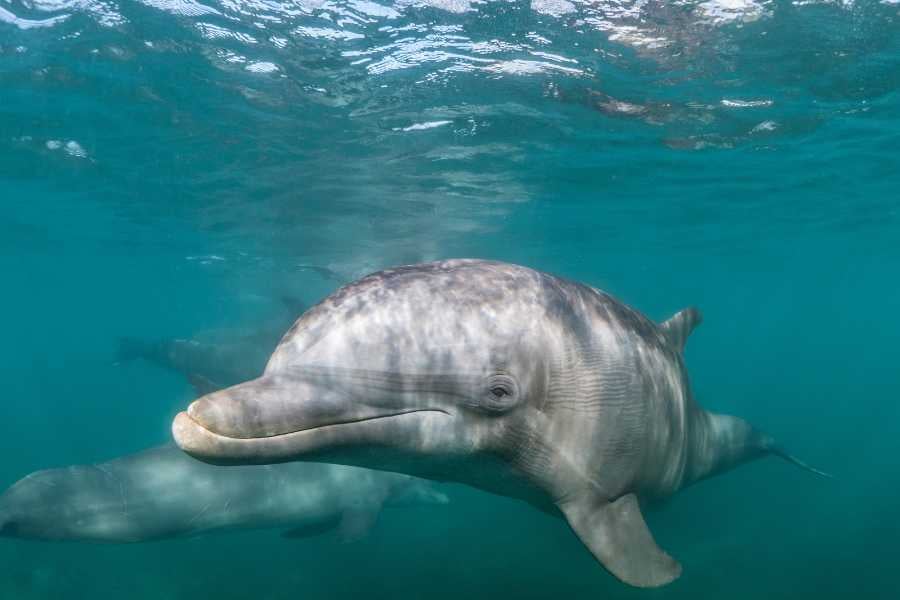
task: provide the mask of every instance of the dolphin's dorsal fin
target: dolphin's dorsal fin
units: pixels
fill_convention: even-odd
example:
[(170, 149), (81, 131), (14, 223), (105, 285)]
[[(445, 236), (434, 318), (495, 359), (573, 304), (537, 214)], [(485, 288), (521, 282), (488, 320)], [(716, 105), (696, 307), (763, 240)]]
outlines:
[(693, 307), (689, 307), (677, 313), (669, 319), (660, 324), (660, 329), (670, 344), (680, 352), (683, 352), (686, 341), (689, 336), (692, 332), (702, 321), (702, 316), (699, 310)]
[(559, 506), (573, 530), (594, 556), (608, 571), (623, 582), (633, 586), (646, 588), (662, 586), (680, 577), (681, 567), (678, 562), (658, 547), (643, 518), (637, 498), (632, 492), (611, 502), (587, 495), (561, 502)]

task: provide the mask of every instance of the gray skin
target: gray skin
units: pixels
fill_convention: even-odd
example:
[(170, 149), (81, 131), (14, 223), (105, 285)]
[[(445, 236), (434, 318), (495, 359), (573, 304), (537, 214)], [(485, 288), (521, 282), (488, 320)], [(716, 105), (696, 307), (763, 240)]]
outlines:
[(214, 463), (267, 463), (296, 460), (331, 461), (461, 482), (495, 493), (524, 499), (543, 510), (561, 514), (595, 557), (617, 578), (636, 587), (664, 585), (678, 577), (682, 567), (657, 546), (642, 517), (639, 500), (662, 499), (690, 484), (771, 452), (807, 467), (778, 448), (772, 439), (738, 418), (705, 411), (693, 400), (682, 356), (684, 341), (701, 317), (691, 308), (658, 325), (598, 289), (519, 266), (479, 260), (451, 260), (381, 271), (342, 288), (303, 315), (282, 339), (261, 377), (198, 399), (173, 421), (173, 435), (183, 451)]
[(259, 466), (216, 467), (189, 457), (172, 444), (95, 465), (81, 465), (35, 472), (18, 481), (0, 496), (0, 535), (25, 539), (115, 542), (137, 542), (188, 536), (222, 529), (286, 527), (285, 537), (304, 537), (335, 529), (347, 541), (361, 536), (371, 527), (383, 507), (416, 504), (445, 504), (446, 497), (432, 488), (429, 482), (403, 475), (329, 464), (301, 463)]

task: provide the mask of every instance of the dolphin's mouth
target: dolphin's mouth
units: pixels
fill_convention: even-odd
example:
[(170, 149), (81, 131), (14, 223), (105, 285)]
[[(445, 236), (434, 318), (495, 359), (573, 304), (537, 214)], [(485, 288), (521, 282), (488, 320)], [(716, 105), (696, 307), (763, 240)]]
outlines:
[(198, 459), (213, 463), (224, 464), (274, 463), (292, 460), (303, 454), (338, 446), (346, 446), (365, 442), (391, 445), (402, 429), (434, 419), (448, 418), (452, 415), (443, 409), (412, 409), (312, 426), (282, 433), (253, 437), (236, 437), (213, 431), (192, 415), (189, 407), (188, 411), (178, 413), (172, 424), (172, 432), (176, 443), (182, 450)]
[(226, 438), (235, 439), (251, 439), (272, 438), (331, 427), (385, 419), (418, 412), (438, 412), (449, 415), (446, 410), (438, 409), (409, 409), (381, 415), (376, 415), (344, 420), (326, 424), (303, 427), (277, 434), (257, 435), (245, 437), (240, 437), (216, 432), (211, 428), (206, 426), (198, 416), (194, 414), (193, 409), (195, 405), (190, 405), (185, 413), (196, 425)]

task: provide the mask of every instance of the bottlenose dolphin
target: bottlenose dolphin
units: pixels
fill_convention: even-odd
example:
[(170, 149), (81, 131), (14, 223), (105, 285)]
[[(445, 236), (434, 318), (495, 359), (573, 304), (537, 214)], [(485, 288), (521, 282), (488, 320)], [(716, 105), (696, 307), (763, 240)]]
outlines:
[(425, 481), (408, 476), (332, 464), (292, 463), (279, 465), (218, 467), (193, 459), (171, 444), (95, 465), (81, 465), (35, 472), (18, 481), (0, 496), (0, 536), (47, 540), (76, 540), (114, 542), (137, 542), (195, 535), (208, 531), (241, 528), (284, 527), (286, 537), (302, 537), (336, 529), (345, 540), (362, 536), (375, 521), (383, 505), (444, 504), (448, 499)]
[(198, 399), (172, 422), (177, 445), (192, 455), (214, 463), (260, 463), (299, 460), (328, 460), (462, 482), (499, 494), (521, 498), (542, 509), (563, 515), (582, 542), (611, 573), (628, 584), (644, 587), (664, 585), (678, 577), (682, 567), (657, 545), (643, 519), (639, 501), (663, 498), (692, 483), (770, 453), (807, 467), (778, 447), (773, 439), (739, 418), (705, 411), (693, 399), (682, 355), (686, 338), (700, 321), (700, 312), (687, 308), (659, 326), (599, 289), (519, 266), (480, 260), (450, 260), (381, 271), (345, 286), (305, 313), (283, 337), (261, 377)]
[(118, 340), (117, 363), (141, 359), (183, 375), (200, 396), (258, 376), (262, 372), (272, 348), (295, 319), (295, 315), (304, 311), (307, 305), (292, 296), (282, 296), (281, 301), (291, 316), (285, 319), (278, 318), (269, 320), (252, 332), (225, 329), (201, 332), (190, 338), (150, 339), (123, 337)]

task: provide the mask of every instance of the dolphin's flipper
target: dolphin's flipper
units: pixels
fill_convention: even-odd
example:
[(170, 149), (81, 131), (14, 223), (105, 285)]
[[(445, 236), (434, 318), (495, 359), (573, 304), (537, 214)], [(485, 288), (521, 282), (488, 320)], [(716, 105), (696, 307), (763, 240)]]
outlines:
[(679, 577), (681, 570), (680, 564), (657, 546), (643, 518), (636, 495), (630, 493), (612, 502), (586, 496), (560, 503), (560, 508), (575, 533), (607, 570), (623, 582), (636, 587), (656, 587), (664, 585)]
[(341, 515), (331, 515), (327, 517), (291, 528), (282, 532), (281, 537), (287, 539), (298, 539), (317, 536), (324, 534), (337, 528), (341, 522)]
[(693, 307), (689, 307), (677, 313), (667, 320), (660, 324), (660, 328), (670, 344), (680, 352), (683, 352), (687, 339), (692, 332), (702, 321), (702, 316), (699, 310)]
[(340, 523), (338, 533), (339, 537), (342, 542), (351, 542), (359, 540), (365, 537), (378, 519), (381, 507), (381, 503), (371, 503), (373, 504), (358, 505), (350, 507), (344, 510), (340, 519)]

